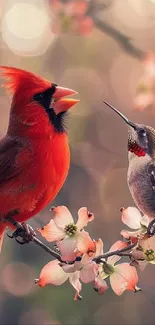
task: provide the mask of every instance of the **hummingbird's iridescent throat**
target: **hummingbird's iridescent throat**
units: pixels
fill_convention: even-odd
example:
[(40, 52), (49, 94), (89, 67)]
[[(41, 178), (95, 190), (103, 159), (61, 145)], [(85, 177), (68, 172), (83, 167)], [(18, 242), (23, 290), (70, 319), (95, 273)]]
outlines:
[(131, 138), (129, 134), (128, 139), (128, 151), (133, 153), (137, 156), (140, 157), (144, 157), (146, 154), (144, 150), (135, 142), (137, 141), (133, 141), (132, 136)]

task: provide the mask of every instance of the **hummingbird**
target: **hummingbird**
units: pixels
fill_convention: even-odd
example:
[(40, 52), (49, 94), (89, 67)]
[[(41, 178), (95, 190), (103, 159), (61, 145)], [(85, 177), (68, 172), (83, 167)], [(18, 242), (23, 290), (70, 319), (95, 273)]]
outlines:
[(128, 156), (129, 164), (127, 174), (127, 181), (130, 192), (135, 204), (142, 213), (150, 218), (150, 222), (148, 228), (148, 234), (152, 236), (155, 232), (155, 129), (150, 126), (145, 125), (136, 123), (131, 121), (118, 110), (107, 102), (103, 100), (103, 102), (119, 115), (125, 122), (128, 128)]

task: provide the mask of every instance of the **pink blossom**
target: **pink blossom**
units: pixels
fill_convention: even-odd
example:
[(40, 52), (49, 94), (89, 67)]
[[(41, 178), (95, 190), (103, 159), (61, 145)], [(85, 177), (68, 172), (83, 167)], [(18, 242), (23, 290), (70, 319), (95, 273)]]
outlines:
[(49, 284), (52, 284), (57, 286), (62, 285), (66, 280), (67, 282), (68, 278), (71, 284), (75, 289), (76, 291), (75, 300), (79, 298), (80, 300), (81, 296), (79, 294), (82, 288), (82, 286), (79, 280), (79, 271), (76, 271), (72, 273), (68, 273), (64, 272), (61, 266), (60, 267), (60, 263), (58, 260), (54, 260), (45, 265), (41, 271), (39, 279), (35, 280), (35, 281), (39, 286), (44, 287)]
[[(99, 268), (99, 274), (97, 278), (97, 289), (101, 280), (103, 281), (107, 278), (109, 277), (111, 286), (113, 290), (117, 295), (121, 295), (126, 290), (133, 290), (133, 291), (137, 290), (138, 275), (137, 274), (135, 267), (131, 266), (128, 263), (114, 264), (119, 261), (120, 257), (115, 255), (108, 257), (107, 261), (104, 261), (100, 263)], [(124, 243), (120, 241), (118, 241), (111, 247), (110, 251), (114, 251), (120, 249), (124, 247)], [(99, 289), (104, 291), (104, 287), (106, 291), (106, 287), (105, 282), (102, 282), (102, 287)], [(103, 255), (103, 250), (102, 253)]]
[(98, 274), (99, 265), (92, 259), (102, 253), (103, 249), (103, 243), (101, 239), (95, 241), (95, 245), (96, 249), (95, 253), (91, 256), (85, 254), (81, 257), (77, 259), (74, 263), (68, 264), (64, 262), (60, 262), (57, 260), (52, 261), (47, 264), (42, 268), (39, 279), (36, 280), (36, 282), (39, 286), (43, 287), (49, 284), (57, 285), (61, 285), (68, 279), (76, 291), (75, 300), (82, 298), (79, 294), (82, 288), (80, 280), (84, 283), (90, 283), (90, 282), (94, 283), (94, 288), (99, 294), (103, 294), (108, 288), (107, 284), (103, 280), (99, 278), (99, 272)]
[(131, 253), (131, 261), (130, 265), (133, 266), (134, 266), (142, 271), (143, 271), (148, 264), (148, 263), (145, 259), (145, 255), (143, 251), (140, 249), (139, 248), (137, 245), (136, 248), (133, 249)]
[(94, 215), (89, 212), (86, 207), (82, 207), (78, 212), (78, 218), (77, 223), (74, 223), (73, 217), (69, 211), (66, 206), (59, 206), (53, 208), (54, 216), (48, 224), (41, 229), (38, 230), (46, 240), (50, 242), (55, 241), (61, 253), (61, 259), (64, 261), (74, 261), (77, 255), (81, 255), (85, 253), (90, 253), (95, 251), (95, 245), (87, 232), (82, 229), (88, 224), (88, 223), (94, 219)]
[(141, 91), (138, 95), (137, 93), (136, 99), (135, 97), (133, 104), (135, 110), (143, 111), (145, 109), (150, 106), (152, 106), (155, 101), (155, 98), (154, 93), (153, 93), (149, 91), (146, 93), (141, 93)]
[(148, 225), (151, 220), (146, 216), (142, 216), (137, 208), (133, 207), (130, 207), (126, 208), (122, 208), (122, 214), (121, 218), (123, 223), (127, 225), (129, 228), (134, 229), (134, 231), (122, 230), (121, 233), (122, 236), (127, 239), (137, 238), (141, 238), (146, 234)]
[(134, 100), (134, 108), (137, 110), (143, 110), (149, 107), (153, 107), (155, 102), (155, 98), (154, 94), (155, 88), (155, 57), (151, 53), (147, 55), (147, 56), (143, 63), (144, 63), (144, 74), (142, 78), (138, 84), (137, 88), (137, 92), (136, 96)]
[(150, 76), (148, 77), (153, 78), (154, 81), (155, 75), (155, 57), (153, 53), (149, 53), (145, 59), (144, 61), (144, 65), (145, 75)]
[(148, 236), (150, 235), (145, 235), (143, 238), (138, 241), (138, 247), (135, 248), (134, 253), (135, 254), (141, 253), (142, 258), (148, 263), (155, 264), (155, 235), (150, 237)]
[(81, 19), (80, 23), (79, 24), (79, 20), (74, 20), (73, 28), (80, 34), (85, 36), (89, 35), (92, 31), (94, 27), (94, 23), (91, 17), (87, 17), (87, 15), (85, 18)]
[(94, 25), (93, 19), (89, 16), (87, 16), (87, 14), (88, 4), (86, 0), (77, 0), (65, 3), (64, 3), (59, 0), (52, 0), (51, 6), (52, 12), (52, 32), (60, 34), (63, 33), (72, 31), (70, 32), (76, 33), (82, 35), (87, 35), (91, 33), (93, 29)]
[(49, 284), (57, 285), (57, 286), (62, 284), (67, 280), (69, 279), (70, 284), (73, 286), (76, 291), (75, 295), (74, 300), (77, 300), (82, 298), (79, 294), (82, 288), (82, 284), (81, 284), (80, 280), (84, 283), (86, 283), (93, 282), (97, 276), (98, 266), (95, 262), (93, 262), (87, 254), (85, 254), (80, 261), (77, 261), (73, 264), (71, 264), (61, 263), (57, 260), (52, 261), (45, 265), (41, 271), (39, 279), (35, 281), (39, 286), (44, 287)]
[(136, 266), (134, 267), (138, 267), (142, 272), (149, 263), (154, 264), (155, 264), (155, 236), (151, 236), (151, 238), (149, 235), (145, 234), (142, 239), (139, 239), (138, 242), (137, 246), (133, 249), (131, 253), (132, 255), (131, 260), (133, 261), (129, 264)]

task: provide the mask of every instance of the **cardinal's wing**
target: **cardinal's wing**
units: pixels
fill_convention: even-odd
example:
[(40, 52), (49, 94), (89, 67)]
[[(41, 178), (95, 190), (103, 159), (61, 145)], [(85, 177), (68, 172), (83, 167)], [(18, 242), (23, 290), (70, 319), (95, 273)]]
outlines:
[(9, 182), (20, 175), (22, 171), (22, 167), (20, 163), (18, 163), (18, 156), (21, 151), (22, 151), (23, 145), (20, 141), (19, 139), (10, 137), (4, 137), (0, 142), (0, 189), (7, 183)]
[(0, 142), (0, 214), (4, 215), (9, 211), (19, 210), (17, 211), (33, 211), (44, 190), (44, 188), (40, 190), (40, 188), (37, 184), (38, 180), (35, 176), (33, 172), (32, 163), (32, 152), (25, 142), (18, 138), (4, 137)]

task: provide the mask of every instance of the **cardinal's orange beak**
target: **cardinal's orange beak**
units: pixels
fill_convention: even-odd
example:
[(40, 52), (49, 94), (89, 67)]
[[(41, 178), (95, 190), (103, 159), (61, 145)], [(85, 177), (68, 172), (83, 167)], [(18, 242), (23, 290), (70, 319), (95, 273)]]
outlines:
[(51, 104), (56, 114), (67, 111), (69, 109), (73, 106), (81, 100), (76, 99), (65, 98), (63, 98), (70, 95), (74, 95), (79, 94), (75, 91), (67, 88), (60, 87), (56, 87), (56, 90), (52, 97), (52, 102)]

